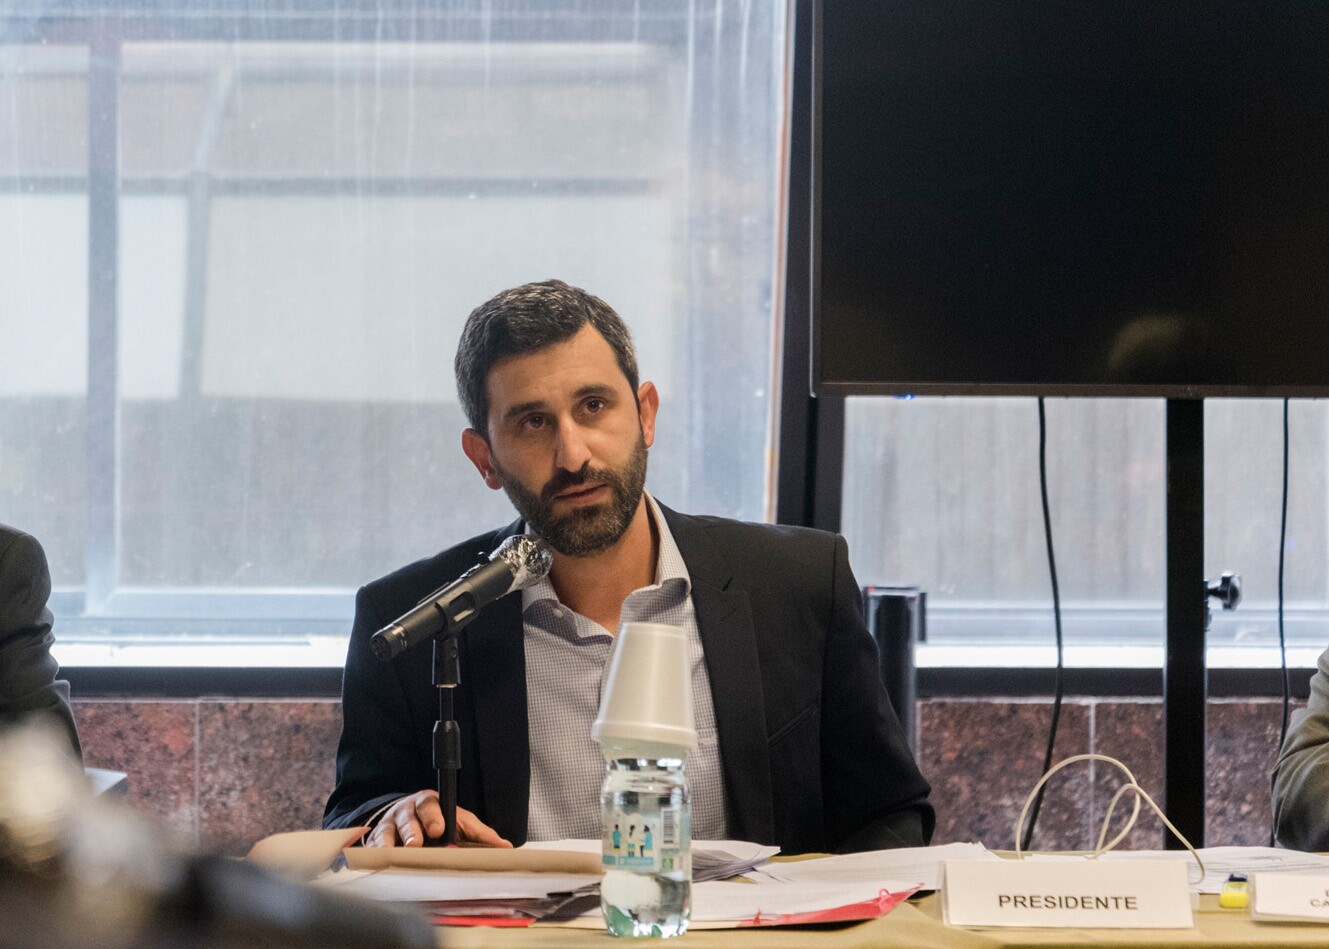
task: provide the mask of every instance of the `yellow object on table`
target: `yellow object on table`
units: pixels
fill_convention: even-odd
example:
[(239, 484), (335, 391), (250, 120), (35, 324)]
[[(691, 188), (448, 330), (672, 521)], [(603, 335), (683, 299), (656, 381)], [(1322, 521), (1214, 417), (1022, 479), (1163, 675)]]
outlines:
[(1238, 873), (1231, 873), (1224, 885), (1219, 896), (1219, 904), (1221, 908), (1230, 909), (1244, 909), (1249, 907), (1250, 899), (1248, 880), (1246, 874)]

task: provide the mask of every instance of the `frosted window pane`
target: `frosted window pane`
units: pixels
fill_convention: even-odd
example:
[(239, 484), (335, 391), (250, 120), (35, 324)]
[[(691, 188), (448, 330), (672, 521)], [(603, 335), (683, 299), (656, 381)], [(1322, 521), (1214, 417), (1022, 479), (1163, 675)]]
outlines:
[[(504, 496), (487, 490), (463, 455), (451, 362), (461, 324), (471, 309), (505, 286), (557, 276), (602, 296), (624, 315), (637, 339), (643, 376), (660, 385), (663, 403), (648, 485), (667, 505), (752, 519), (767, 518), (784, 102), (784, 11), (774, 8), (693, 11), (663, 4), (625, 31), (622, 4), (600, 0), (570, 20), (508, 10), (498, 38), (394, 40), (329, 42), (320, 19), (319, 41), (131, 42), (120, 50), (121, 213), (117, 580), (122, 589), (342, 590), (515, 517)], [(451, 31), (436, 19), (421, 22), (421, 36)]]
[[(928, 592), (928, 641), (995, 641), (1052, 642), (1051, 594), (1039, 491), (1037, 402), (1034, 398), (847, 399), (843, 525), (852, 546), (856, 574), (864, 584), (917, 585)], [(1161, 642), (1163, 631), (1165, 477), (1163, 403), (1156, 400), (1047, 400), (1049, 497), (1067, 641)]]
[(0, 521), (37, 535), (44, 542), (55, 584), (65, 587), (83, 584), (86, 517), (85, 411), (87, 384), (88, 241), (87, 160), (87, 49), (76, 46), (26, 46), (0, 44)]
[[(863, 583), (918, 585), (928, 592), (930, 642), (1052, 642), (1051, 595), (1038, 490), (1036, 401), (1031, 399), (956, 398), (903, 400), (856, 398), (847, 401), (844, 526), (852, 542), (856, 572)], [(1049, 399), (1047, 404), (1050, 503), (1068, 643), (1162, 643), (1164, 634), (1165, 548), (1164, 404), (1159, 400)], [(1205, 402), (1205, 575), (1212, 579), (1229, 570), (1243, 579), (1243, 600), (1236, 612), (1214, 611), (1209, 645), (1276, 646), (1277, 576), (1281, 493), (1282, 405), (1278, 400), (1211, 400)], [(1323, 616), (1329, 608), (1329, 494), (1326, 484), (1329, 406), (1320, 401), (1293, 401), (1290, 418), (1292, 448), (1285, 585), (1288, 642), (1323, 649)]]

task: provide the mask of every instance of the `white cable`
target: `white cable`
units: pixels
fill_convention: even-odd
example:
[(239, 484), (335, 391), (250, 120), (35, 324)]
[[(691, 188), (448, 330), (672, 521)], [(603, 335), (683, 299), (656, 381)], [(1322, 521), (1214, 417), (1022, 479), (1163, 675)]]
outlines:
[(1137, 788), (1129, 783), (1121, 786), (1110, 801), (1105, 813), (1097, 844), (1094, 852), (1095, 856), (1113, 849), (1124, 839), (1135, 826), (1140, 810), (1140, 797), (1138, 793), (1133, 795), (1133, 810), (1124, 827), (1110, 843), (1104, 844), (1105, 838), (1117, 805), (1122, 797), (1127, 793), (1133, 793)]
[[(1017, 859), (1024, 859), (1021, 842), (1025, 819), (1033, 801), (1039, 790), (1056, 772), (1069, 765), (1083, 761), (1102, 761), (1118, 767), (1126, 776), (1129, 781), (1118, 789), (1108, 805), (1095, 849), (1091, 851), (1074, 851), (1070, 852), (1094, 859), (1115, 848), (1135, 826), (1140, 810), (1141, 799), (1155, 812), (1166, 827), (1186, 848), (1199, 866), (1202, 880), (1205, 872), (1203, 861), (1196, 850), (1186, 838), (1170, 821), (1148, 793), (1139, 785), (1131, 771), (1120, 760), (1101, 754), (1081, 754), (1065, 759), (1048, 770), (1039, 780), (1026, 798), (1015, 827), (1015, 855)], [(1108, 843), (1104, 843), (1115, 810), (1120, 800), (1127, 793), (1133, 793), (1133, 811), (1124, 828)]]

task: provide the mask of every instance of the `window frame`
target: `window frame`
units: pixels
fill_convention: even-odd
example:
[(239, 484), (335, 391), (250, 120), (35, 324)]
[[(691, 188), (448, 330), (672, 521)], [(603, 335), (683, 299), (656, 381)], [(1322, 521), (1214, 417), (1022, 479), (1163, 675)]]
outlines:
[[(495, 13), (485, 5), (468, 5), (429, 17), (409, 9), (392, 11), (368, 0), (301, 0), (298, 10), (255, 18), (249, 5), (235, 0), (215, 0), (202, 15), (163, 13), (122, 0), (89, 0), (69, 13), (17, 13), (6, 19), (4, 44), (87, 48), (87, 177), (21, 175), (23, 185), (85, 194), (88, 202), (88, 356), (85, 403), (86, 519), (83, 587), (55, 589), (48, 604), (58, 616), (56, 655), (66, 668), (119, 669), (195, 666), (202, 668), (328, 668), (342, 665), (355, 591), (342, 589), (149, 589), (121, 586), (119, 539), (120, 495), (119, 279), (121, 200), (127, 194), (169, 194), (189, 202), (189, 232), (207, 224), (196, 205), (216, 193), (245, 192), (245, 182), (213, 184), (185, 178), (122, 181), (119, 155), (123, 49), (127, 44), (265, 42), (341, 43), (467, 41), (529, 43), (523, 24), (537, 14), (542, 21), (542, 43), (585, 39), (577, 0), (523, 0)], [(690, 37), (670, 0), (642, 0), (610, 15), (604, 40), (689, 41)], [(201, 299), (186, 287), (185, 337), (201, 333)], [(773, 281), (777, 334), (784, 276), (777, 266)], [(186, 284), (197, 279), (196, 249), (191, 238)], [(773, 368), (772, 416), (778, 412), (780, 373)], [(185, 384), (198, 375), (186, 345)], [(766, 510), (773, 508), (772, 473), (768, 464)], [(423, 182), (405, 189), (432, 193), (438, 186)], [(243, 647), (244, 656), (225, 656), (227, 647)], [(785, 212), (785, 195), (777, 199), (777, 220)], [(302, 182), (324, 192), (328, 181)], [(195, 660), (181, 657), (190, 648), (198, 648)], [(340, 642), (340, 650), (328, 650), (328, 639)], [(786, 23), (786, 48), (793, 37)], [(308, 648), (293, 658), (304, 639)]]

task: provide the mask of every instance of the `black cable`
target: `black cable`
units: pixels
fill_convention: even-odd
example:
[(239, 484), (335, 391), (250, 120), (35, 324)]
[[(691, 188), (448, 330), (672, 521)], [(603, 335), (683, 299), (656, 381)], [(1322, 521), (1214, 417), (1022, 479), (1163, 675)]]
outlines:
[[(1046, 467), (1046, 444), (1047, 430), (1044, 399), (1040, 396), (1037, 400), (1039, 421), (1039, 474), (1045, 537), (1052, 591), (1057, 660), (1054, 703), (1048, 744), (1040, 777), (1051, 768), (1064, 691), (1064, 650), (1058, 579), (1055, 561), (1050, 513)], [(1029, 849), (1047, 784), (1043, 784), (1039, 789), (1033, 802), (1021, 846), (1024, 851)]]
[[(1282, 490), (1277, 585), (1277, 618), (1282, 680), (1282, 714), (1278, 748), (1281, 749), (1286, 738), (1290, 714), (1290, 679), (1286, 651), (1286, 643), (1284, 623), (1284, 584), (1287, 517), (1289, 486), (1289, 400), (1285, 398), (1283, 402), (1283, 433)], [(1276, 843), (1276, 826), (1271, 825), (1269, 845), (1273, 847)]]
[(1283, 440), (1282, 495), (1277, 588), (1278, 606), (1278, 627), (1281, 661), (1282, 685), (1282, 716), (1279, 743), (1280, 749), (1286, 737), (1289, 723), (1290, 707), (1290, 681), (1286, 650), (1286, 642), (1284, 624), (1284, 585), (1289, 479), (1289, 399), (1283, 399)]

